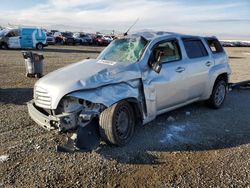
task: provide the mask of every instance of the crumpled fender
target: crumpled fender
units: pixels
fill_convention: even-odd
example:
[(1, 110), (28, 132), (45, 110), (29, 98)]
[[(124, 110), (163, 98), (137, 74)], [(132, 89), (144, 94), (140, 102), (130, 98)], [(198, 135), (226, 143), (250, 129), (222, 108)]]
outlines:
[(108, 85), (93, 89), (87, 90), (82, 90), (71, 93), (67, 95), (70, 96), (90, 101), (90, 102), (102, 104), (108, 107), (115, 103), (124, 99), (130, 98), (134, 98), (138, 99), (139, 97), (139, 83), (140, 85), (139, 79), (135, 80), (131, 80), (131, 81)]

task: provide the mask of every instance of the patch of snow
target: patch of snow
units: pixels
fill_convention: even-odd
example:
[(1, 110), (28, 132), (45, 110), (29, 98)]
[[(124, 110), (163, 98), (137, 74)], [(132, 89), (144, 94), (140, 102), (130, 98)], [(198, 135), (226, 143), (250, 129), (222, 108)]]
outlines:
[(167, 125), (167, 126), (164, 132), (163, 136), (161, 136), (160, 141), (160, 143), (165, 144), (179, 144), (183, 143), (188, 144), (196, 143), (197, 142), (196, 129), (198, 127), (193, 124), (189, 123), (177, 123), (177, 122), (170, 125)]
[(9, 155), (0, 155), (0, 162), (4, 162), (8, 160), (9, 159)]

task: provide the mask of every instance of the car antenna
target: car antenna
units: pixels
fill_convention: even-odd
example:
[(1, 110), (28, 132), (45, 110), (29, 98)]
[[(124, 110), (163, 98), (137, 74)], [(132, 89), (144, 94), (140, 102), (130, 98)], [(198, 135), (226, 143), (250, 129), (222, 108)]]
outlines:
[(139, 20), (139, 18), (136, 19), (136, 20), (129, 28), (124, 34), (124, 36), (127, 36), (129, 31), (130, 31), (130, 30)]

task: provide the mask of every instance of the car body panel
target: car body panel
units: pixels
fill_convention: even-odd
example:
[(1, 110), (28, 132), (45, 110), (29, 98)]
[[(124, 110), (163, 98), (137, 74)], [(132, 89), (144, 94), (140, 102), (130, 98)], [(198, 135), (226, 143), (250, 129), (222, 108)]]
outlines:
[(102, 60), (90, 59), (88, 60), (84, 60), (74, 64), (65, 67), (51, 73), (42, 78), (35, 84), (35, 88), (38, 86), (46, 90), (49, 94), (52, 100), (51, 105), (47, 108), (55, 109), (63, 96), (72, 92), (80, 90), (89, 90), (107, 85), (118, 83), (125, 82), (125, 83), (129, 81), (139, 79), (141, 76), (140, 70), (137, 64), (126, 64), (104, 61)]

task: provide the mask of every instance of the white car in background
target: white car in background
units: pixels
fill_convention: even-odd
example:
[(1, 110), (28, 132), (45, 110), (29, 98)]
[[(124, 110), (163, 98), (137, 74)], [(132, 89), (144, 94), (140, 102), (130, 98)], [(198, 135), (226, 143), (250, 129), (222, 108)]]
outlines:
[(111, 43), (113, 40), (113, 38), (111, 36), (105, 35), (102, 37), (109, 42), (107, 43)]

